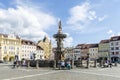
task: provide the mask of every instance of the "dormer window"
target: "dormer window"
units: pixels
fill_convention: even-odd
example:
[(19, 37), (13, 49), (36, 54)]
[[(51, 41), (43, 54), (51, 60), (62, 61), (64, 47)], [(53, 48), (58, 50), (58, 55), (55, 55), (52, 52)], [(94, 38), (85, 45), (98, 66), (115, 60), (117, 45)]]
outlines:
[(117, 40), (119, 38), (115, 37), (117, 38), (113, 38), (113, 40)]
[(8, 36), (8, 38), (16, 38), (15, 34), (14, 33), (10, 33)]

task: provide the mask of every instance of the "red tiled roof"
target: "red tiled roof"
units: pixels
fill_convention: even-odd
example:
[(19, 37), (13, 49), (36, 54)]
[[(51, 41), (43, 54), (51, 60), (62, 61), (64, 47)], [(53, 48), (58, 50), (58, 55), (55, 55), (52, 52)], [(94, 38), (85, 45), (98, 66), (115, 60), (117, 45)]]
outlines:
[(79, 44), (75, 47), (80, 47), (80, 49), (86, 49), (94, 47), (98, 47), (98, 44)]
[(37, 45), (33, 42), (29, 40), (22, 40), (21, 43), (25, 45), (35, 45), (33, 46)]
[(98, 44), (90, 44), (89, 48), (99, 47), (98, 46)]
[(109, 43), (110, 40), (108, 39), (104, 39), (106, 40), (101, 40), (100, 43)]
[(114, 36), (110, 38), (110, 41), (115, 41), (120, 40), (120, 36)]

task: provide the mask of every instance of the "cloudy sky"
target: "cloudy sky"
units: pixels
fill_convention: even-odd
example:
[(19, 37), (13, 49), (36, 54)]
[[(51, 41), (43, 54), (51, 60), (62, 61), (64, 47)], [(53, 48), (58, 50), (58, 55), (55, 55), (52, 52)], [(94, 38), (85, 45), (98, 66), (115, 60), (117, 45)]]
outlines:
[(53, 34), (57, 33), (58, 23), (59, 20), (63, 21), (62, 22), (63, 32), (67, 34), (67, 38), (65, 40), (65, 46), (74, 46), (81, 43), (98, 43), (103, 39), (107, 39), (115, 35), (120, 35), (120, 29), (119, 31), (120, 23), (120, 0), (0, 0), (0, 33), (3, 33), (8, 34), (12, 32), (14, 32), (19, 35), (22, 37), (20, 38), (29, 39), (35, 41), (41, 40), (45, 35), (49, 37), (52, 41), (53, 44), (55, 44), (55, 42), (53, 38)]

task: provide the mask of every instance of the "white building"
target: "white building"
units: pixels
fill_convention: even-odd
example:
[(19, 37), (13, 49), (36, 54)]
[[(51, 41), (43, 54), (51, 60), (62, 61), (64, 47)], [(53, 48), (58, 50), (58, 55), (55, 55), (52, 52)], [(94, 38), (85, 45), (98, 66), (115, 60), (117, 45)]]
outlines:
[(33, 54), (33, 52), (34, 54), (37, 48), (36, 44), (33, 42), (29, 40), (22, 40), (21, 42), (22, 46), (21, 50), (22, 48), (21, 59), (28, 59), (29, 60)]
[(114, 36), (110, 38), (110, 53), (111, 61), (113, 62), (118, 61), (116, 62), (120, 62), (120, 36)]
[(81, 50), (80, 46), (76, 46), (74, 49), (74, 60), (78, 60), (78, 58), (81, 58)]
[(39, 46), (37, 46), (37, 48), (35, 52), (36, 60), (39, 59), (40, 60), (44, 60), (44, 50)]

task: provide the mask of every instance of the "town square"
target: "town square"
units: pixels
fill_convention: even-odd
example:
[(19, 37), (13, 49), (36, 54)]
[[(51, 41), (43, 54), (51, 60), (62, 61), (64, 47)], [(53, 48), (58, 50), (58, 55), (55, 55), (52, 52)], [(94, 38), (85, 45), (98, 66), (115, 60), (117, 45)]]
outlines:
[(71, 0), (67, 1), (61, 0), (21, 0), (0, 0), (0, 80), (119, 80), (120, 78), (120, 32), (119, 28), (120, 24), (119, 25), (120, 18), (119, 20), (120, 14), (119, 6), (120, 0), (110, 0), (112, 1), (104, 0), (97, 1), (91, 0)]

